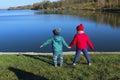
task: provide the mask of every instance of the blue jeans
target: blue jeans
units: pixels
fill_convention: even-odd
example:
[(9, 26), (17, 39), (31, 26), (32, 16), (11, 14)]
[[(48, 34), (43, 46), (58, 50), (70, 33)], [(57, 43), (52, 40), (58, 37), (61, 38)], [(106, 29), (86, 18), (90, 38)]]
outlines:
[(62, 66), (63, 62), (63, 54), (54, 54), (53, 57), (54, 65), (57, 65), (57, 60), (59, 56), (60, 59), (60, 63)]
[(87, 60), (88, 65), (90, 62), (90, 58), (88, 54), (88, 50), (86, 49), (82, 49), (84, 50), (76, 50), (76, 53), (73, 63), (76, 63), (77, 62), (81, 52), (82, 51), (84, 55)]

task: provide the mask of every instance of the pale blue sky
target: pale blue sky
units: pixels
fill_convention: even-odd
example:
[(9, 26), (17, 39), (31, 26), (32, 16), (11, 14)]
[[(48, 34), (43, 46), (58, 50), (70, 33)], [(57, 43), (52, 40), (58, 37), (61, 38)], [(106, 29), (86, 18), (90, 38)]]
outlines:
[[(26, 5), (30, 5), (37, 2), (41, 2), (45, 0), (0, 0), (0, 9), (3, 8), (13, 7)], [(57, 0), (48, 0), (51, 1), (59, 1)]]

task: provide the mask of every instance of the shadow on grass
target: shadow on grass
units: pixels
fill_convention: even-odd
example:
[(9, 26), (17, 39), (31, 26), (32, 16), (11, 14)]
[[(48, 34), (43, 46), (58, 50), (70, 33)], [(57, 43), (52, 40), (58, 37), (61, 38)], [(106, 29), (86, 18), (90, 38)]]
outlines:
[(13, 67), (10, 67), (7, 69), (15, 73), (18, 78), (18, 80), (49, 80), (45, 78), (44, 77), (38, 76), (32, 73), (24, 71), (25, 70), (21, 70)]
[(37, 59), (46, 63), (47, 63), (51, 65), (53, 65), (53, 57), (52, 56), (42, 55), (37, 56), (39, 55), (35, 56), (37, 55), (24, 55), (24, 56), (32, 58)]

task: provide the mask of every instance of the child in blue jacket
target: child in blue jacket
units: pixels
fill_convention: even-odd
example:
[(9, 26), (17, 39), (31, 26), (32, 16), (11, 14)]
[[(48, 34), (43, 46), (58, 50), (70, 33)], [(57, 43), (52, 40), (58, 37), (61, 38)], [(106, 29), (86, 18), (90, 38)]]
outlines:
[(54, 66), (57, 67), (57, 59), (59, 56), (60, 60), (60, 66), (64, 65), (63, 64), (63, 45), (67, 47), (68, 49), (68, 46), (63, 37), (61, 36), (60, 35), (60, 29), (54, 29), (53, 32), (54, 36), (53, 37), (49, 39), (40, 46), (40, 48), (41, 48), (51, 43), (52, 45), (53, 52), (53, 56)]

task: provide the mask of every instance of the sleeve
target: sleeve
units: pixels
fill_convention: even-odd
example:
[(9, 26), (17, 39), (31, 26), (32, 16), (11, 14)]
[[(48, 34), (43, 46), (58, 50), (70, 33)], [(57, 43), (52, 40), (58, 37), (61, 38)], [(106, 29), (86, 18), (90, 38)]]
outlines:
[(75, 45), (77, 41), (77, 35), (75, 35), (72, 41), (69, 45), (71, 47)]
[(53, 38), (49, 39), (41, 45), (45, 46), (49, 44), (52, 43), (52, 39)]
[(87, 43), (92, 50), (94, 50), (94, 47), (91, 41), (87, 35)]
[(62, 38), (62, 42), (64, 46), (68, 47), (68, 45), (64, 39), (65, 38)]

